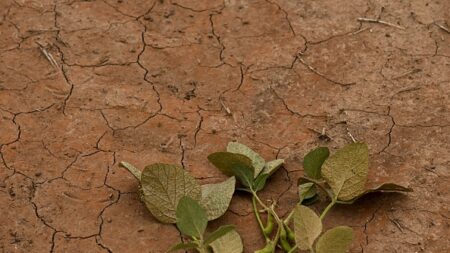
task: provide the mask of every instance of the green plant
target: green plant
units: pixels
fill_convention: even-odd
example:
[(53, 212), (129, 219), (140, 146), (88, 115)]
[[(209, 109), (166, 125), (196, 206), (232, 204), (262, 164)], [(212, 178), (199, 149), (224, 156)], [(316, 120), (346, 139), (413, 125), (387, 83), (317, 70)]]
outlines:
[[(209, 220), (217, 219), (224, 214), (228, 207), (235, 189), (236, 177), (240, 184), (237, 189), (251, 194), (253, 212), (265, 241), (264, 247), (254, 253), (274, 252), (278, 248), (285, 252), (294, 252), (299, 249), (319, 253), (345, 253), (351, 245), (353, 234), (352, 229), (345, 226), (339, 226), (322, 233), (322, 221), (336, 204), (351, 204), (368, 193), (375, 192), (407, 192), (411, 189), (392, 183), (386, 183), (370, 189), (365, 188), (368, 173), (369, 155), (367, 144), (353, 143), (344, 147), (331, 156), (328, 148), (320, 147), (313, 150), (305, 156), (303, 164), (305, 175), (298, 180), (299, 203), (284, 219), (276, 213), (276, 203), (266, 203), (257, 195), (264, 188), (269, 177), (283, 164), (284, 160), (280, 159), (267, 162), (257, 153), (245, 145), (235, 142), (229, 142), (226, 152), (217, 152), (209, 155), (208, 160), (230, 178), (221, 183), (199, 186), (191, 175), (178, 166), (165, 164), (155, 164), (145, 167), (142, 173), (130, 164), (124, 162), (120, 164), (129, 170), (140, 182), (139, 192), (142, 200), (151, 213), (161, 222), (175, 223), (182, 234), (189, 237), (189, 241), (173, 246), (170, 251), (181, 249), (194, 249), (202, 253), (242, 253), (243, 249), (241, 238), (232, 225), (225, 225), (205, 237), (205, 231)], [(311, 209), (307, 207), (320, 199), (320, 191), (324, 192), (330, 202), (319, 216)]]

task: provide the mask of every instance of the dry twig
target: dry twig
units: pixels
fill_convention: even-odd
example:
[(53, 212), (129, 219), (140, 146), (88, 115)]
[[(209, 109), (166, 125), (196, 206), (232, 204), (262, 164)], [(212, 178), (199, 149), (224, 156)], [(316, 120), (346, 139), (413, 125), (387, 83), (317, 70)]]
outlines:
[(362, 18), (358, 18), (357, 20), (361, 22), (377, 23), (393, 27), (400, 29), (405, 30), (405, 28), (401, 26), (391, 23), (378, 19)]

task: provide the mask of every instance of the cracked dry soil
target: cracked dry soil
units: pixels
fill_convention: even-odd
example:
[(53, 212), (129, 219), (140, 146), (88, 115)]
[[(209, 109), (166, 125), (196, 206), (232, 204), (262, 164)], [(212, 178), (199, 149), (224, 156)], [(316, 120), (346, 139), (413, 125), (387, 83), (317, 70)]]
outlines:
[[(381, 1), (375, 0), (335, 1), (257, 0), (164, 0), (0, 0), (0, 204), (0, 252), (163, 252), (181, 238), (174, 226), (159, 224), (147, 211), (136, 197), (137, 181), (117, 165), (122, 159), (141, 167), (154, 162), (176, 163), (193, 173), (202, 183), (221, 181), (225, 177), (206, 161), (207, 154), (224, 148), (228, 141), (237, 140), (259, 150), (268, 160), (277, 157), (286, 159), (285, 167), (276, 174), (263, 194), (265, 199), (276, 199), (283, 215), (296, 204), (296, 180), (302, 173), (302, 156), (311, 148), (324, 144), (334, 149), (350, 142), (348, 131), (357, 139), (368, 143), (371, 149), (371, 182), (395, 181), (416, 189), (412, 194), (369, 197), (352, 206), (334, 208), (325, 225), (349, 224), (357, 232), (351, 252), (450, 252), (450, 183), (450, 35), (448, 31), (450, 2), (446, 0)], [(211, 228), (231, 223), (236, 225), (245, 242), (246, 252), (252, 252), (263, 244), (247, 196), (238, 194), (224, 217), (212, 223)], [(359, 22), (358, 18), (379, 19), (395, 25)]]

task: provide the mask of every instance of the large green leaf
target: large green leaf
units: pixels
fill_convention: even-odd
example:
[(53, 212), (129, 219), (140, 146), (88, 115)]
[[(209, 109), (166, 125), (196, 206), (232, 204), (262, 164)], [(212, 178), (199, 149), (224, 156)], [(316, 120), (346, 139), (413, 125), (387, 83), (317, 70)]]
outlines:
[(208, 221), (205, 210), (203, 209), (197, 201), (187, 196), (183, 196), (179, 201), (176, 212), (176, 224), (178, 228), (182, 234), (197, 238), (201, 238), (207, 226)]
[(329, 149), (326, 147), (319, 147), (309, 152), (304, 158), (303, 165), (305, 174), (309, 177), (314, 179), (318, 179), (321, 178), (321, 168), (325, 160), (328, 158), (329, 154)]
[(263, 174), (268, 174), (269, 176), (271, 175), (279, 169), (284, 162), (284, 159), (277, 159), (266, 163), (262, 172), (260, 173)]
[(367, 189), (365, 191), (354, 198), (350, 200), (346, 201), (337, 201), (338, 203), (343, 204), (352, 204), (357, 200), (362, 197), (363, 197), (367, 194), (377, 192), (385, 192), (389, 193), (402, 192), (410, 192), (414, 191), (410, 188), (399, 185), (392, 183), (385, 183), (373, 188)]
[(231, 177), (223, 182), (215, 184), (207, 184), (201, 186), (202, 190), (202, 197), (200, 202), (201, 206), (205, 209), (207, 214), (208, 220), (213, 220), (218, 218), (224, 214), (228, 208), (234, 192), (235, 188), (235, 184), (236, 182), (235, 177)]
[(295, 238), (298, 248), (302, 250), (312, 249), (315, 239), (321, 234), (322, 230), (322, 223), (320, 219), (315, 212), (311, 209), (305, 206), (301, 205), (297, 205), (294, 211), (294, 224)]
[(234, 230), (234, 226), (232, 225), (225, 225), (220, 227), (212, 233), (205, 239), (204, 244), (207, 245), (218, 239), (228, 233)]
[(122, 162), (118, 165), (125, 168), (134, 176), (134, 177), (140, 181), (141, 179), (141, 171), (132, 165), (126, 162)]
[(254, 177), (257, 177), (263, 169), (265, 165), (265, 160), (257, 153), (247, 146), (243, 144), (236, 142), (229, 142), (227, 148), (227, 152), (235, 153), (243, 155), (251, 159), (255, 172), (254, 173)]
[(346, 226), (338, 226), (327, 231), (320, 237), (316, 245), (316, 253), (343, 253), (347, 252), (351, 245), (353, 238), (353, 232), (351, 228)]
[(321, 173), (323, 177), (327, 182), (331, 188), (337, 200), (347, 201), (352, 199), (364, 192), (364, 187), (367, 179), (368, 171), (368, 148), (366, 144), (360, 143), (352, 143), (339, 150), (332, 156), (327, 159), (323, 164)]
[(244, 248), (243, 249), (243, 244), (240, 235), (234, 230), (233, 230), (220, 237), (211, 243), (210, 242), (210, 247), (211, 247), (214, 253), (242, 253)]
[(232, 175), (236, 176), (243, 185), (251, 188), (253, 183), (254, 175), (254, 168), (250, 159), (244, 155), (228, 152), (216, 152), (208, 156), (208, 160), (220, 170), (227, 175), (232, 176)]
[(201, 196), (201, 188), (190, 174), (177, 165), (162, 164), (158, 163), (146, 167), (142, 173), (141, 178), (141, 189), (142, 199), (149, 210), (155, 218), (164, 223), (176, 223), (176, 210), (179, 200), (184, 196), (188, 196), (196, 200), (200, 200)]

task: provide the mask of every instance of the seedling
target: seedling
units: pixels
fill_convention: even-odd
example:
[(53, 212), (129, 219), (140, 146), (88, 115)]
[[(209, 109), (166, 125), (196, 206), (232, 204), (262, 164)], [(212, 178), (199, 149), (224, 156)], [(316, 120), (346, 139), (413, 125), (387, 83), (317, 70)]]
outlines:
[[(166, 223), (175, 223), (182, 234), (190, 240), (176, 245), (169, 250), (194, 249), (201, 253), (243, 253), (243, 248), (241, 238), (232, 225), (225, 225), (208, 235), (204, 235), (208, 221), (216, 219), (223, 215), (228, 207), (235, 189), (236, 177), (241, 185), (237, 189), (251, 194), (253, 211), (265, 241), (264, 247), (254, 253), (274, 253), (277, 247), (284, 252), (292, 253), (299, 249), (317, 253), (345, 253), (349, 248), (353, 238), (352, 228), (345, 226), (339, 226), (322, 233), (322, 221), (335, 204), (351, 204), (368, 193), (375, 192), (408, 192), (412, 189), (392, 183), (386, 183), (370, 189), (365, 188), (368, 173), (369, 155), (367, 144), (353, 143), (344, 147), (331, 156), (328, 148), (320, 147), (313, 150), (304, 157), (304, 168), (305, 176), (300, 178), (298, 183), (299, 203), (285, 218), (280, 218), (275, 209), (277, 203), (265, 204), (257, 194), (264, 188), (269, 177), (283, 164), (284, 160), (280, 159), (267, 162), (257, 153), (245, 145), (235, 142), (229, 142), (226, 152), (217, 152), (209, 155), (208, 160), (230, 178), (220, 183), (200, 186), (190, 174), (177, 165), (155, 164), (146, 167), (142, 172), (128, 163), (122, 162), (121, 166), (127, 168), (140, 182), (139, 193), (148, 210), (160, 221)], [(319, 200), (319, 189), (331, 200), (320, 216), (307, 206)], [(260, 213), (265, 213), (265, 221)], [(292, 219), (294, 230), (290, 227)]]

